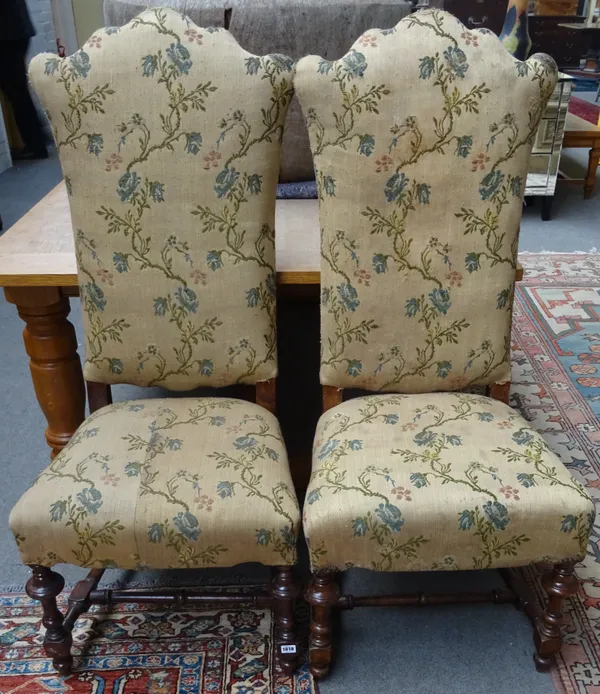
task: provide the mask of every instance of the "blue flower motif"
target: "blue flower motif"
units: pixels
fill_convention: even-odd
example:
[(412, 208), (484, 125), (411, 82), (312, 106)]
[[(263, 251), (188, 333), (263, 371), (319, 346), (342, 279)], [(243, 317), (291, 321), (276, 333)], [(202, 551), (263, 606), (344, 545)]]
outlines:
[(192, 66), (192, 62), (190, 58), (190, 54), (187, 48), (182, 43), (176, 42), (178, 43), (172, 43), (169, 48), (167, 48), (165, 52), (170, 60), (179, 72), (187, 75)]
[(449, 46), (444, 52), (444, 58), (447, 65), (457, 78), (464, 78), (469, 67), (466, 55), (458, 46)]
[(404, 524), (404, 520), (402, 517), (401, 511), (395, 506), (389, 503), (381, 503), (375, 512), (382, 522), (395, 532), (399, 532)]
[(113, 263), (115, 268), (119, 273), (128, 272), (129, 268), (128, 259), (126, 255), (118, 252), (113, 253)]
[(87, 135), (88, 139), (88, 143), (87, 148), (88, 153), (93, 154), (97, 156), (102, 152), (103, 146), (103, 139), (102, 135), (98, 134)]
[(139, 462), (128, 462), (125, 467), (125, 472), (128, 477), (134, 477), (138, 476), (140, 472), (141, 466)]
[(313, 490), (307, 495), (306, 500), (306, 502), (310, 505), (314, 504), (317, 501), (321, 499), (321, 492), (318, 490)]
[(86, 78), (91, 68), (89, 56), (85, 51), (79, 50), (70, 57), (69, 60), (71, 69), (82, 78)]
[(328, 176), (323, 176), (321, 180), (321, 184), (322, 188), (327, 196), (331, 197), (335, 197), (336, 191), (336, 182), (334, 178), (327, 175)]
[(117, 192), (122, 203), (130, 200), (136, 192), (141, 182), (141, 178), (134, 171), (123, 174), (118, 182)]
[(345, 283), (337, 286), (338, 297), (344, 306), (346, 310), (354, 312), (360, 303), (356, 289), (348, 283)]
[(217, 491), (218, 495), (222, 498), (232, 497), (234, 489), (232, 483), (226, 481), (222, 481), (217, 484)]
[(262, 529), (258, 530), (256, 536), (257, 540), (257, 544), (265, 546), (269, 544), (271, 535), (268, 529)]
[(200, 529), (198, 520), (193, 514), (188, 511), (179, 513), (172, 519), (180, 534), (190, 541), (197, 541), (200, 534)]
[(452, 363), (447, 361), (437, 362), (437, 377), (442, 379), (447, 378), (452, 368)]
[(374, 271), (378, 274), (382, 274), (387, 272), (388, 268), (387, 261), (387, 255), (379, 253), (373, 256), (372, 263)]
[(567, 515), (563, 517), (561, 524), (561, 531), (565, 533), (570, 533), (577, 528), (577, 518), (572, 515)]
[(446, 315), (452, 304), (448, 290), (444, 289), (436, 288), (429, 295), (430, 302), (438, 312), (444, 315)]
[(292, 531), (290, 526), (287, 525), (280, 529), (280, 534), (286, 546), (291, 548), (295, 548), (296, 544), (296, 537)]
[(50, 510), (51, 521), (56, 522), (61, 521), (67, 511), (67, 507), (68, 503), (66, 500), (60, 500), (55, 502), (51, 505)]
[(422, 446), (427, 446), (435, 440), (437, 439), (437, 435), (435, 432), (424, 430), (414, 436), (413, 440), (417, 445)]
[(531, 488), (529, 487), (538, 486), (532, 474), (526, 473), (517, 473), (517, 479), (522, 486), (526, 488)]
[(448, 443), (453, 446), (461, 446), (462, 444), (462, 440), (460, 436), (456, 435), (447, 435), (445, 438), (447, 443)]
[(214, 189), (219, 199), (227, 196), (227, 195), (238, 180), (240, 174), (233, 168), (224, 168), (217, 176), (215, 182)]
[(265, 285), (269, 293), (272, 297), (276, 297), (276, 277), (275, 273), (270, 273), (267, 277), (265, 281)]
[(203, 140), (202, 135), (197, 132), (186, 133), (186, 139), (185, 150), (188, 154), (197, 155), (200, 151), (202, 146)]
[(246, 74), (251, 75), (256, 75), (260, 68), (260, 57), (256, 56), (251, 56), (245, 60)]
[(154, 202), (164, 202), (164, 185), (158, 182), (152, 182), (150, 185), (150, 194)]
[(426, 80), (430, 78), (434, 71), (435, 67), (435, 58), (427, 56), (420, 59), (420, 65), (419, 63), (420, 73), (420, 79)]
[(384, 422), (387, 424), (393, 424), (391, 425), (398, 423), (400, 417), (396, 414), (387, 414), (385, 415), (384, 416)]
[(248, 307), (254, 307), (258, 306), (260, 299), (260, 290), (258, 287), (250, 289), (246, 292), (247, 304)]
[(323, 460), (329, 456), (340, 444), (340, 440), (336, 439), (331, 439), (324, 444), (319, 451), (318, 456), (319, 460)]
[(279, 453), (273, 449), (268, 447), (267, 446), (266, 451), (267, 457), (272, 460), (275, 461), (279, 460)]
[(421, 473), (412, 473), (410, 476), (410, 480), (416, 488), (420, 488), (427, 487), (428, 483), (426, 477)]
[(182, 448), (182, 440), (180, 439), (168, 439), (166, 444), (169, 449), (174, 451), (179, 450)]
[(533, 434), (528, 430), (524, 428), (521, 428), (511, 436), (514, 442), (520, 445), (525, 445), (529, 443), (534, 440)]
[(526, 77), (529, 72), (530, 67), (528, 63), (519, 61), (516, 64), (517, 74), (518, 72), (519, 77)]
[(224, 425), (226, 421), (225, 417), (221, 416), (214, 416), (209, 418), (209, 423), (212, 427), (213, 426), (219, 427)]
[(91, 428), (85, 431), (85, 437), (88, 438), (96, 437), (97, 434), (99, 430), (98, 426), (94, 428)]
[(154, 299), (154, 310), (155, 316), (163, 316), (166, 314), (168, 306), (168, 302), (166, 298), (162, 297)]
[(348, 360), (346, 374), (353, 377), (358, 377), (362, 371), (362, 363), (360, 360), (352, 359), (353, 360)]
[(262, 181), (262, 177), (258, 174), (253, 174), (248, 177), (247, 182), (247, 187), (249, 192), (254, 195), (261, 193)]
[(484, 515), (497, 530), (505, 530), (509, 522), (508, 510), (504, 505), (497, 501), (488, 501), (483, 506)]
[(164, 537), (164, 528), (163, 524), (159, 523), (154, 523), (149, 527), (148, 532), (148, 538), (151, 543), (160, 543)]
[(124, 369), (122, 360), (117, 358), (109, 358), (109, 370), (114, 374), (118, 375), (122, 374)]
[(223, 264), (221, 256), (221, 251), (214, 251), (214, 250), (207, 253), (206, 261), (208, 266), (213, 272), (222, 268)]
[(327, 60), (321, 59), (318, 64), (317, 71), (318, 73), (327, 75), (333, 68), (333, 62)]
[(357, 439), (349, 441), (349, 448), (354, 451), (358, 450), (362, 450), (363, 446), (363, 442), (360, 440)]
[(459, 516), (459, 529), (464, 531), (472, 528), (474, 524), (474, 516), (473, 512), (468, 510), (464, 510)]
[(103, 503), (101, 492), (95, 488), (84, 488), (76, 497), (83, 508), (90, 514), (96, 514)]
[(291, 72), (295, 65), (295, 61), (287, 56), (276, 53), (268, 55), (270, 63), (274, 64), (278, 73), (285, 72)]
[(347, 73), (350, 78), (363, 77), (367, 66), (366, 60), (364, 55), (354, 49), (353, 49), (341, 59)]
[(145, 55), (142, 59), (143, 76), (148, 77), (152, 77), (158, 67), (158, 60), (157, 56), (153, 55)]
[(367, 532), (368, 528), (368, 524), (365, 518), (356, 518), (352, 523), (354, 532), (354, 536), (360, 537), (364, 536)]
[(431, 189), (429, 185), (425, 184), (418, 184), (417, 186), (416, 197), (419, 203), (427, 206), (430, 202), (430, 193)]
[(358, 151), (361, 154), (368, 157), (372, 154), (375, 146), (375, 138), (371, 135), (366, 134), (361, 136), (360, 137)]
[(470, 273), (480, 270), (480, 266), (479, 253), (471, 252), (466, 255), (465, 260), (465, 266), (469, 273)]
[(199, 302), (196, 293), (188, 287), (179, 287), (175, 292), (175, 296), (182, 307), (187, 311), (195, 314), (199, 306)]
[(237, 438), (234, 442), (235, 448), (239, 450), (248, 450), (256, 447), (258, 443), (256, 439), (248, 436), (243, 436)]
[(85, 296), (95, 309), (101, 312), (104, 311), (107, 302), (103, 290), (94, 282), (88, 282), (84, 288)]
[(409, 317), (414, 317), (420, 310), (420, 302), (417, 298), (413, 297), (408, 300), (405, 305), (406, 315)]
[(485, 176), (481, 182), (479, 190), (482, 200), (487, 200), (493, 196), (501, 186), (504, 179), (504, 174), (499, 170), (493, 170)]
[(47, 75), (54, 75), (58, 68), (59, 62), (59, 58), (50, 58), (45, 62), (44, 73)]
[(464, 158), (467, 158), (470, 154), (473, 143), (473, 138), (470, 136), (463, 136), (457, 138), (457, 146), (455, 152), (456, 156)]
[(199, 367), (199, 373), (204, 376), (211, 376), (214, 368), (213, 361), (209, 359), (205, 359), (200, 362)]
[(409, 182), (409, 180), (403, 172), (393, 174), (387, 182), (384, 191), (388, 202), (400, 202), (404, 196), (405, 191)]
[(493, 421), (494, 417), (495, 416), (491, 413), (487, 412), (483, 412), (478, 414), (478, 417), (479, 421), (487, 422), (492, 421)]
[(504, 289), (497, 296), (497, 309), (501, 309), (505, 308), (508, 304), (509, 300), (509, 290)]

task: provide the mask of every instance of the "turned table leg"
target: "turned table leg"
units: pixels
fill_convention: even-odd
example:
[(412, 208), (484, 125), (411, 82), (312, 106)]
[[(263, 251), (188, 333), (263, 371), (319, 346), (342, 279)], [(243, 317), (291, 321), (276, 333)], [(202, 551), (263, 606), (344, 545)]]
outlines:
[(70, 311), (69, 299), (56, 287), (6, 287), (5, 292), (7, 300), (16, 305), (20, 316), (26, 324), (23, 334), (26, 351), (30, 358), (30, 366), (36, 397), (47, 420), (46, 439), (52, 451), (52, 458), (62, 450), (85, 417), (85, 390), (81, 365), (77, 351), (77, 342), (73, 325), (66, 319)]
[(589, 155), (589, 164), (584, 185), (584, 199), (588, 199), (592, 196), (596, 182), (596, 174), (598, 166), (600, 162), (600, 145), (591, 149)]

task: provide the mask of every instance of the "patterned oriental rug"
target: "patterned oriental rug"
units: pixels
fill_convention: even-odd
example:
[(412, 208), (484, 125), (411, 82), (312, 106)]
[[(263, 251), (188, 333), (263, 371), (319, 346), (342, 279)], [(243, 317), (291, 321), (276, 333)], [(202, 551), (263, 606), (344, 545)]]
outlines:
[[(269, 610), (160, 611), (153, 607), (126, 604), (111, 608), (96, 608), (76, 624), (74, 655), (85, 657), (85, 669), (62, 682), (42, 653), (39, 606), (20, 593), (0, 595), (0, 693), (5, 694), (36, 694), (68, 691), (77, 694), (293, 694), (318, 692), (304, 664), (294, 677), (281, 677), (274, 669), (273, 624)], [(517, 290), (513, 336), (513, 379), (512, 402), (543, 435), (574, 475), (600, 500), (600, 255), (522, 255), (526, 277)], [(599, 514), (587, 559), (576, 570), (583, 583), (578, 597), (569, 602), (566, 612), (566, 643), (552, 676), (559, 694), (600, 694), (600, 518)], [(529, 570), (528, 577), (538, 595), (543, 594), (536, 571)], [(300, 605), (300, 620), (306, 636), (308, 610)]]
[[(583, 255), (525, 254), (520, 257), (526, 275), (518, 287), (513, 332), (512, 358), (513, 364), (512, 404), (535, 426), (573, 474), (587, 487), (599, 508), (600, 493), (600, 255)], [(566, 643), (553, 674), (556, 690), (562, 694), (598, 694), (600, 690), (600, 516), (599, 512), (585, 562), (576, 569), (582, 584), (578, 598), (569, 601), (566, 617)], [(532, 570), (529, 574), (539, 596), (542, 590)]]

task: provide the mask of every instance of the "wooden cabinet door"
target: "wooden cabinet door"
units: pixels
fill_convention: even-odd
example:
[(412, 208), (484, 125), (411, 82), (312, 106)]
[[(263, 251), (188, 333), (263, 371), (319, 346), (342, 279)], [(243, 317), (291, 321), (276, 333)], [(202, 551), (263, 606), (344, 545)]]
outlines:
[(444, 8), (456, 16), (470, 29), (486, 28), (491, 30), (498, 35), (503, 27), (507, 5), (507, 0), (444, 0)]

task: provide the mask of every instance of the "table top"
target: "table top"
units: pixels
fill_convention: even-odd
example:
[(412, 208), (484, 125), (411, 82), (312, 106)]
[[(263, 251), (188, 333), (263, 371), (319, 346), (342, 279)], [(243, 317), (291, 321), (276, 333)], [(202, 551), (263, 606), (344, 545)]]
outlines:
[[(71, 219), (65, 185), (61, 182), (26, 214), (0, 237), (0, 286), (55, 286), (66, 287), (77, 286), (77, 272)], [(320, 236), (317, 200), (277, 200), (276, 212), (277, 255), (276, 260), (278, 283), (290, 285), (318, 285), (320, 280)]]
[(600, 135), (600, 126), (596, 125), (582, 118), (571, 113), (568, 113), (567, 116), (565, 128), (565, 132), (572, 132), (577, 131), (577, 133), (589, 132), (592, 137)]
[(600, 30), (600, 22), (597, 22), (590, 25), (586, 23), (571, 23), (565, 22), (567, 23), (559, 23), (558, 26), (561, 27), (577, 30), (581, 31), (584, 30), (592, 31), (596, 30)]

